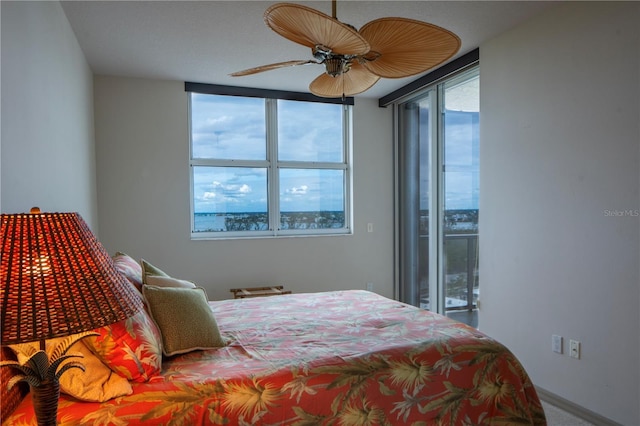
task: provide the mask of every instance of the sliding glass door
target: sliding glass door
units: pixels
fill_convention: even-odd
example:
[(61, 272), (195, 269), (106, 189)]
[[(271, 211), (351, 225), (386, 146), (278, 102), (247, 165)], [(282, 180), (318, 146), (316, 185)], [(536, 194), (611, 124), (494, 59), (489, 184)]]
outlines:
[(479, 291), (478, 259), (479, 139), (479, 76), (477, 67), (428, 87), (411, 98), (397, 104), (398, 144), (397, 148), (399, 235), (398, 254), (400, 299), (408, 303), (448, 315), (473, 326), (477, 326), (476, 308)]

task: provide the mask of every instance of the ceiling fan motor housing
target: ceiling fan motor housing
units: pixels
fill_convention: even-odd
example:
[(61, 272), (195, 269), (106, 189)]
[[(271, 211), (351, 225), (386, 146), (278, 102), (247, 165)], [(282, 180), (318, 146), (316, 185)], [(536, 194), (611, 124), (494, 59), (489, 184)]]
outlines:
[(325, 65), (326, 73), (332, 77), (336, 77), (349, 71), (351, 63), (351, 55), (346, 55), (334, 54), (331, 49), (323, 45), (316, 45), (313, 49), (313, 57)]
[(349, 61), (344, 58), (345, 57), (339, 56), (335, 56), (325, 60), (326, 71), (330, 76), (335, 77), (347, 72), (349, 69)]

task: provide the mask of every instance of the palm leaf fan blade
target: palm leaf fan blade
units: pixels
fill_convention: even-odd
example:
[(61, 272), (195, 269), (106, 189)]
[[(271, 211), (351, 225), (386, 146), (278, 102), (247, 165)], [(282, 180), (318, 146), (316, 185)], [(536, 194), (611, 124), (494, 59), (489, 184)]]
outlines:
[(377, 83), (380, 77), (371, 73), (360, 64), (356, 62), (351, 65), (351, 69), (347, 72), (334, 77), (325, 73), (316, 78), (309, 86), (310, 91), (317, 96), (333, 98), (356, 95), (365, 91)]
[(310, 60), (293, 60), (265, 65), (264, 65), (232, 73), (230, 75), (235, 77), (242, 76), (250, 75), (271, 70), (281, 68), (309, 64), (317, 64), (317, 62)]
[(325, 46), (337, 54), (361, 55), (367, 53), (370, 48), (368, 42), (357, 31), (333, 18), (309, 7), (295, 4), (279, 3), (270, 7), (265, 11), (264, 20), (267, 26), (280, 35), (292, 41), (312, 49), (319, 45)]
[(404, 18), (381, 18), (365, 24), (360, 30), (360, 34), (369, 42), (372, 52), (376, 52), (381, 55), (374, 60), (365, 62), (365, 67), (374, 74), (386, 78), (398, 78), (411, 76), (423, 72), (440, 64), (450, 58), (459, 50), (461, 42), (458, 36), (443, 28), (420, 21)]

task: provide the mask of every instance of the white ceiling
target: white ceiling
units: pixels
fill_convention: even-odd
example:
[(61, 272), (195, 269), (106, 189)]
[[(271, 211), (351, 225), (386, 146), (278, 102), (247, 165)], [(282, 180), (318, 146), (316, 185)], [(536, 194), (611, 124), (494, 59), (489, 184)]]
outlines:
[[(296, 59), (312, 59), (310, 50), (279, 36), (265, 25), (263, 19), (264, 9), (276, 2), (262, 0), (236, 1), (63, 1), (62, 6), (94, 74), (142, 77), (304, 92), (308, 92), (308, 84), (324, 70), (321, 65), (309, 65), (279, 69), (243, 77), (229, 77), (228, 73), (266, 64)], [(436, 1), (425, 0), (400, 1), (339, 0), (337, 4), (337, 19), (359, 28), (371, 20), (383, 17), (403, 17), (421, 20), (443, 27), (457, 34), (462, 40), (461, 50), (453, 59), (476, 48), (483, 42), (529, 18), (555, 2), (531, 1)], [(382, 79), (371, 89), (359, 96), (379, 98), (416, 79), (420, 75), (402, 79)], [(331, 0), (318, 1), (304, 1), (305, 4), (331, 16)]]

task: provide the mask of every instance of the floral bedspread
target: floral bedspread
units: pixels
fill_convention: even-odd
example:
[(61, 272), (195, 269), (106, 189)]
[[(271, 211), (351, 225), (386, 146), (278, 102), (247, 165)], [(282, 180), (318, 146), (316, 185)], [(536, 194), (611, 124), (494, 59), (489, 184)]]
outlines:
[[(215, 350), (197, 351), (164, 360), (161, 374), (144, 383), (132, 383), (134, 394), (101, 403), (78, 402), (63, 394), (60, 399), (59, 416), (60, 425), (127, 425), (138, 424), (169, 425), (422, 425), (546, 424), (544, 413), (533, 385), (520, 363), (503, 345), (472, 328), (439, 315), (400, 303), (366, 291), (346, 291), (289, 295), (210, 302), (222, 334), (229, 342), (228, 346)], [(29, 394), (4, 425), (36, 424)]]

